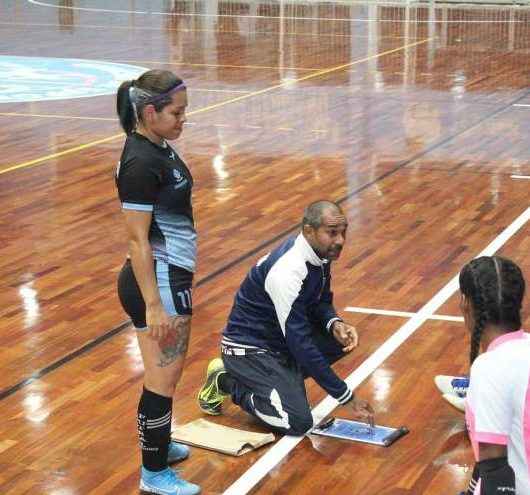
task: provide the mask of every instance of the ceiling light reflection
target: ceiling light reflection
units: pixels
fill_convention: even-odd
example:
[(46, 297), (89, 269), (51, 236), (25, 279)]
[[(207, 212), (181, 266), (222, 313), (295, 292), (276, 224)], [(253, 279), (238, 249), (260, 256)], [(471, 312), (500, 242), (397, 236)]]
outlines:
[(40, 314), (40, 310), (39, 303), (37, 297), (37, 291), (33, 287), (33, 281), (31, 281), (26, 283), (19, 288), (19, 294), (21, 298), (24, 309), (24, 322), (26, 327), (33, 326), (37, 321)]
[(39, 423), (43, 421), (48, 417), (50, 413), (49, 409), (45, 405), (45, 397), (40, 393), (28, 392), (22, 403), (24, 410), (26, 419), (34, 423)]
[(143, 372), (144, 367), (136, 333), (137, 332), (131, 331), (133, 332), (128, 332), (127, 337), (126, 352), (129, 358), (128, 362), (132, 371), (135, 372)]
[(214, 157), (213, 162), (213, 167), (215, 172), (216, 172), (218, 179), (223, 180), (227, 180), (225, 179), (229, 178), (229, 174), (225, 169), (224, 155), (219, 154)]
[(383, 368), (378, 369), (372, 374), (371, 381), (373, 389), (373, 398), (374, 402), (384, 402), (388, 399), (392, 383), (394, 378), (394, 374), (393, 372)]

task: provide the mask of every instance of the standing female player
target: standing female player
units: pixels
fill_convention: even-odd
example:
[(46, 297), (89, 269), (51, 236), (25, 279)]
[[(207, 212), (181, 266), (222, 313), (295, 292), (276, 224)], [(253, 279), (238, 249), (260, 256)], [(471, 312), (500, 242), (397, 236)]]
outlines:
[(192, 308), (191, 289), (196, 256), (196, 235), (193, 218), (191, 199), (193, 180), (187, 166), (167, 142), (178, 138), (182, 132), (187, 104), (186, 86), (170, 71), (152, 70), (145, 73), (136, 80), (122, 83), (117, 94), (117, 109), (121, 124), (127, 136), (116, 175), (116, 181), (129, 241), (129, 254), (118, 280), (118, 291), (121, 303), (135, 326), (145, 370), (143, 391), (138, 408), (138, 427), (142, 459), (140, 489), (148, 493), (175, 495), (189, 495), (199, 493), (200, 487), (181, 479), (167, 464), (184, 459), (189, 455), (188, 447), (170, 440), (173, 395), (182, 372), (189, 337)]
[[(530, 450), (530, 339), (528, 334), (521, 330), (521, 307), (525, 289), (525, 283), (521, 270), (513, 261), (496, 256), (476, 258), (463, 268), (460, 274), (461, 306), (466, 326), (471, 333), (471, 345), (470, 358), (471, 364), (470, 383), (466, 403), (466, 420), (476, 461), (473, 479), (468, 493), (487, 495), (530, 494), (529, 466)], [(477, 357), (480, 346), (484, 352)]]

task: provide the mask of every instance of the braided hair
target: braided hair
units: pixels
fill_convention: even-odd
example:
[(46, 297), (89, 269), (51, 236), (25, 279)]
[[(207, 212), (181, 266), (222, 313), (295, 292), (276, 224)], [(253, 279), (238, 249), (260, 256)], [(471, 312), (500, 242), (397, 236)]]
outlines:
[(478, 355), (483, 331), (488, 324), (498, 326), (506, 332), (518, 331), (521, 327), (521, 307), (525, 289), (525, 282), (520, 268), (511, 260), (497, 256), (484, 256), (473, 260), (462, 268), (459, 278), (460, 291), (471, 301), (474, 319), (474, 326), (471, 338), (470, 360), (471, 365)]

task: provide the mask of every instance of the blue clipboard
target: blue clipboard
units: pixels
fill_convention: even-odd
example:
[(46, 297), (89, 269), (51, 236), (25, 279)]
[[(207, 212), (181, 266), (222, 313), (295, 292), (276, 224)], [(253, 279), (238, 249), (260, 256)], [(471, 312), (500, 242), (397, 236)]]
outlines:
[(371, 426), (366, 423), (356, 421), (337, 418), (331, 418), (318, 425), (310, 432), (319, 435), (377, 445), (387, 447), (403, 436), (410, 432), (406, 427), (393, 428), (377, 425)]

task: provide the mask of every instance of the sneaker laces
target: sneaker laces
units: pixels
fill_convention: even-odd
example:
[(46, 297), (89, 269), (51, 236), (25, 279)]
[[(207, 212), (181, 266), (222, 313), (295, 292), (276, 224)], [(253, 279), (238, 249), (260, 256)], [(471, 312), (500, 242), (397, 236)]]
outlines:
[(216, 371), (216, 376), (212, 377), (211, 382), (201, 395), (202, 400), (210, 401), (214, 400), (222, 402), (223, 399), (226, 395), (221, 390), (218, 383), (219, 376), (225, 371)]
[(217, 394), (215, 389), (218, 388), (215, 379), (212, 379), (211, 383), (203, 390), (201, 394), (201, 398), (204, 400), (209, 401), (214, 398)]

